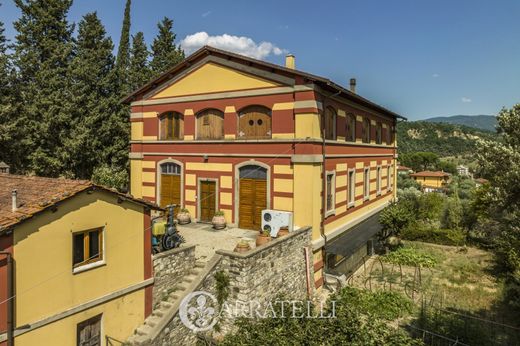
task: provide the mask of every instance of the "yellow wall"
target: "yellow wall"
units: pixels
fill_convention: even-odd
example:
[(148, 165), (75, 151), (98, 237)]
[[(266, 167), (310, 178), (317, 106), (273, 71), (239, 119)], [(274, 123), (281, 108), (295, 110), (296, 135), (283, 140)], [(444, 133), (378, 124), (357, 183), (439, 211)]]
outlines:
[[(16, 326), (28, 324), (59, 313), (105, 295), (142, 282), (144, 278), (143, 245), (144, 240), (142, 207), (129, 202), (117, 203), (117, 196), (99, 191), (91, 194), (83, 193), (59, 205), (56, 212), (45, 212), (17, 227), (14, 233), (14, 250), (16, 262), (16, 291), (17, 295), (16, 314)], [(87, 230), (104, 226), (104, 258), (106, 265), (76, 274), (72, 273), (72, 232)], [(99, 308), (107, 312), (104, 332), (109, 335), (119, 335), (121, 339), (131, 334), (123, 335), (144, 320), (144, 293), (134, 294), (131, 302), (126, 298), (120, 298)], [(50, 337), (54, 334), (73, 335), (76, 329), (71, 332), (68, 328), (81, 317), (72, 316), (69, 321), (42, 327), (38, 332)], [(33, 340), (32, 331), (19, 340)], [(117, 321), (108, 321), (109, 317), (119, 314)], [(75, 337), (63, 345), (75, 344)]]
[(142, 181), (143, 183), (142, 176), (143, 171), (142, 168), (142, 160), (138, 159), (130, 159), (130, 192), (134, 197), (139, 198), (143, 198), (142, 187)]
[(445, 181), (440, 177), (414, 177), (415, 180), (422, 186), (424, 185), (432, 187), (442, 187), (442, 183)]
[[(132, 335), (135, 329), (143, 324), (144, 316), (144, 310), (143, 306), (144, 298), (144, 291), (140, 290), (129, 294), (121, 298), (110, 301), (105, 304), (86, 310), (25, 334), (16, 337), (15, 341), (17, 346), (33, 346), (38, 345), (67, 346), (76, 345), (76, 340), (77, 324), (103, 313), (101, 324), (102, 326), (102, 336), (107, 335), (118, 340), (126, 340), (128, 336)], [(142, 307), (137, 310), (136, 307)]]
[(259, 88), (276, 87), (281, 85), (264, 79), (213, 63), (207, 63), (195, 70), (183, 78), (153, 96), (153, 98), (159, 98), (206, 93), (223, 92), (237, 90), (254, 89)]
[(320, 124), (319, 115), (316, 113), (301, 113), (295, 115), (295, 138), (321, 138), (320, 128)]
[(294, 205), (294, 224), (298, 226), (313, 226), (313, 234), (312, 238), (316, 239), (320, 237), (321, 207), (321, 202), (320, 193), (322, 188), (321, 169), (321, 164), (295, 163), (293, 167), (294, 173), (294, 191), (293, 195)]

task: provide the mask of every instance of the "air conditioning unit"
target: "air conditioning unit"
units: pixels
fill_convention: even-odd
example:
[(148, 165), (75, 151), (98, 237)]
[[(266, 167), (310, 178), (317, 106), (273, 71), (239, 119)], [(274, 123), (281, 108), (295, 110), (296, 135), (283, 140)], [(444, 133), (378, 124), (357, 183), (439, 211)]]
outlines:
[(271, 237), (276, 237), (281, 227), (288, 227), (289, 232), (293, 232), (293, 213), (285, 211), (273, 210), (265, 209), (267, 210), (262, 210), (262, 230), (269, 230)]

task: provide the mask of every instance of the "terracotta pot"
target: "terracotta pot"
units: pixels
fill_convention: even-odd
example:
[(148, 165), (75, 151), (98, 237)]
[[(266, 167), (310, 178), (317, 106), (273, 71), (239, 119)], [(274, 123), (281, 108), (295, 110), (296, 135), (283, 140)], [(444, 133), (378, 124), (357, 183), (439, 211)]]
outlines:
[(271, 241), (271, 236), (266, 236), (260, 233), (260, 234), (257, 235), (256, 240), (256, 246), (260, 246), (265, 244)]
[(287, 227), (283, 227), (281, 228), (280, 228), (278, 232), (277, 237), (281, 237), (285, 236), (289, 234), (289, 231)]
[(248, 242), (239, 242), (236, 246), (234, 250), (234, 252), (243, 253), (248, 251), (252, 249), (251, 248)]
[(212, 219), (213, 228), (217, 230), (218, 230), (222, 229), (226, 227), (226, 221), (224, 216), (214, 216)]
[(177, 215), (177, 219), (180, 225), (181, 224), (189, 224), (191, 221), (190, 214), (185, 212), (179, 212)]

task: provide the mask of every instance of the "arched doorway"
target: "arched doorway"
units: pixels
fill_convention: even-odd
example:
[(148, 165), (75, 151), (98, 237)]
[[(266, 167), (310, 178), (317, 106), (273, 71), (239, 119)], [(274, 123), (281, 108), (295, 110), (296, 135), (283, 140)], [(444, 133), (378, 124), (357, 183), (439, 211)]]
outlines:
[(268, 187), (267, 170), (266, 168), (256, 165), (250, 164), (252, 165), (245, 165), (239, 169), (239, 228), (259, 230), (261, 229), (261, 211), (267, 208)]
[(166, 162), (161, 164), (160, 165), (160, 206), (165, 207), (171, 204), (176, 204), (177, 206), (174, 211), (174, 214), (177, 214), (181, 204), (181, 175), (182, 173), (180, 165), (173, 162)]

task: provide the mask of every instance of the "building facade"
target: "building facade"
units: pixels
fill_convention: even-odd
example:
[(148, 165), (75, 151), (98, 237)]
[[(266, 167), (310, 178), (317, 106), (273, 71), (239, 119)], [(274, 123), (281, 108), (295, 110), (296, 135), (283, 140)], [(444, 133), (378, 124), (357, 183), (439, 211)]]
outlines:
[(41, 345), (106, 345), (105, 337), (123, 340), (130, 336), (152, 311), (152, 298), (153, 278), (151, 256), (150, 210), (154, 205), (93, 185), (89, 182), (0, 174), (0, 346), (12, 345), (11, 340), (18, 346)]
[[(395, 128), (398, 115), (359, 96), (326, 79), (294, 69), (294, 57), (288, 56), (284, 67), (249, 58), (209, 47), (204, 47), (158, 78), (132, 94), (126, 100), (131, 106), (131, 193), (164, 206), (172, 202), (188, 209), (196, 221), (208, 222), (217, 210), (223, 211), (229, 225), (260, 230), (262, 209), (273, 209), (293, 212), (295, 226), (309, 226), (313, 227), (314, 277), (316, 287), (322, 286), (327, 244), (340, 238), (356, 225), (379, 211), (395, 197), (396, 147)], [(332, 264), (341, 262), (343, 254), (333, 254)]]
[(444, 172), (438, 171), (423, 171), (411, 174), (410, 175), (415, 181), (421, 185), (423, 191), (428, 192), (440, 192), (444, 191), (448, 184), (450, 179), (450, 174)]

